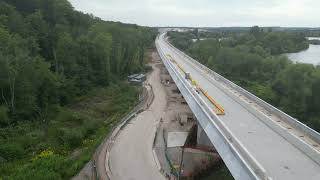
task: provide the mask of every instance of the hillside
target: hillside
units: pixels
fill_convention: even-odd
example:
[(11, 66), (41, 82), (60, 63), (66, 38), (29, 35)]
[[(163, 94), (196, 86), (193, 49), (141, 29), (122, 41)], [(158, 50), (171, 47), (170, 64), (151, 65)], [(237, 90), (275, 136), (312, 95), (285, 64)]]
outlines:
[(135, 25), (112, 22), (107, 22), (93, 16), (76, 11), (67, 0), (0, 0), (0, 93), (0, 178), (11, 179), (31, 178), (36, 179), (67, 179), (74, 175), (90, 157), (95, 147), (116, 121), (128, 111), (137, 100), (138, 89), (129, 86), (121, 81), (130, 73), (145, 71), (144, 63), (146, 55), (146, 48), (152, 46), (156, 33), (154, 29)]

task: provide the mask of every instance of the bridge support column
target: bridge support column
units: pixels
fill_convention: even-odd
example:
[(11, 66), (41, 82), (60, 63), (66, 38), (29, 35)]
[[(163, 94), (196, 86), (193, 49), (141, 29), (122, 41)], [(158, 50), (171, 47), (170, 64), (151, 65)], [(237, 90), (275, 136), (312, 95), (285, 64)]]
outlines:
[(198, 146), (207, 147), (211, 147), (209, 148), (213, 147), (213, 146), (210, 140), (206, 134), (205, 132), (200, 125), (201, 124), (197, 124), (197, 144)]

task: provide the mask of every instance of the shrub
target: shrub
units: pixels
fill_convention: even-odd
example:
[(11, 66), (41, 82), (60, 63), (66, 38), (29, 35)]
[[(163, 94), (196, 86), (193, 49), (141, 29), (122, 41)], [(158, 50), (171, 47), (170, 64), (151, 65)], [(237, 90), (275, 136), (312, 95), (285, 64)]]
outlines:
[(95, 131), (95, 130), (99, 128), (99, 121), (95, 119), (90, 119), (82, 121), (84, 122), (84, 127), (86, 131), (85, 137), (86, 136), (93, 134)]
[(9, 124), (8, 109), (6, 106), (0, 106), (0, 125), (7, 125)]
[(311, 127), (313, 127), (313, 129), (319, 132), (320, 132), (320, 118), (318, 117), (314, 117), (310, 118), (307, 122), (307, 125)]
[(62, 124), (68, 123), (65, 125), (72, 125), (81, 123), (81, 119), (80, 119), (72, 112), (66, 109), (65, 109), (61, 111), (60, 111), (56, 117), (55, 120), (57, 122), (64, 123)]
[(24, 153), (24, 149), (22, 145), (16, 142), (12, 142), (12, 141), (8, 143), (1, 144), (0, 149), (0, 153), (2, 157), (8, 160), (10, 160), (17, 159), (22, 157)]
[(46, 180), (51, 180), (56, 179), (54, 180), (64, 179), (65, 168), (66, 170), (70, 163), (70, 162), (65, 159), (65, 157), (51, 153), (50, 153), (43, 156), (42, 157), (34, 160), (18, 169), (18, 170), (15, 175), (9, 178), (12, 179), (19, 179), (24, 180), (22, 179)]
[(38, 140), (37, 142), (37, 137), (34, 138), (30, 136), (32, 135), (25, 134), (27, 135), (21, 136), (16, 138), (16, 143), (21, 145), (25, 151), (28, 149), (34, 149), (34, 144), (37, 144)]
[(37, 160), (41, 158), (45, 158), (53, 155), (55, 153), (51, 150), (45, 150), (43, 151), (31, 160), (33, 160), (33, 161)]
[(62, 132), (63, 132), (61, 138), (64, 144), (65, 145), (71, 149), (78, 147), (82, 143), (82, 139), (86, 136), (85, 135), (82, 128), (76, 128), (72, 129), (63, 129)]

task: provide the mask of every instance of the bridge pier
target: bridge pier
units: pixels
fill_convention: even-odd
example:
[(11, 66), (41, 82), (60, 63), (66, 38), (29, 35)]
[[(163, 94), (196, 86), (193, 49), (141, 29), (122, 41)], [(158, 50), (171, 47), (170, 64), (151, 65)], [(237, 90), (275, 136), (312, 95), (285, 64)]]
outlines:
[(213, 148), (214, 147), (207, 135), (205, 131), (203, 129), (199, 123), (197, 123), (197, 145), (201, 147)]

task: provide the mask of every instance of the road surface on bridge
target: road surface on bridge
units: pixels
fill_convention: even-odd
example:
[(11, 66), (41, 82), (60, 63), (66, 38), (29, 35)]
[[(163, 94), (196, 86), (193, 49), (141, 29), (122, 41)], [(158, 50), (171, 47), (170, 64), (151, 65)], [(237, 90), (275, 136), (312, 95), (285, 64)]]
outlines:
[(250, 153), (262, 166), (273, 180), (292, 180), (297, 179), (320, 180), (320, 165), (318, 164), (308, 156), (264, 123), (247, 109), (231, 97), (223, 90), (217, 87), (215, 83), (219, 83), (218, 81), (213, 83), (214, 79), (206, 77), (208, 74), (199, 68), (198, 68), (174, 48), (169, 45), (163, 33), (157, 40), (157, 42), (163, 53), (170, 56), (187, 72), (189, 72), (193, 79), (212, 97), (223, 107), (226, 113), (225, 115), (219, 117)]

